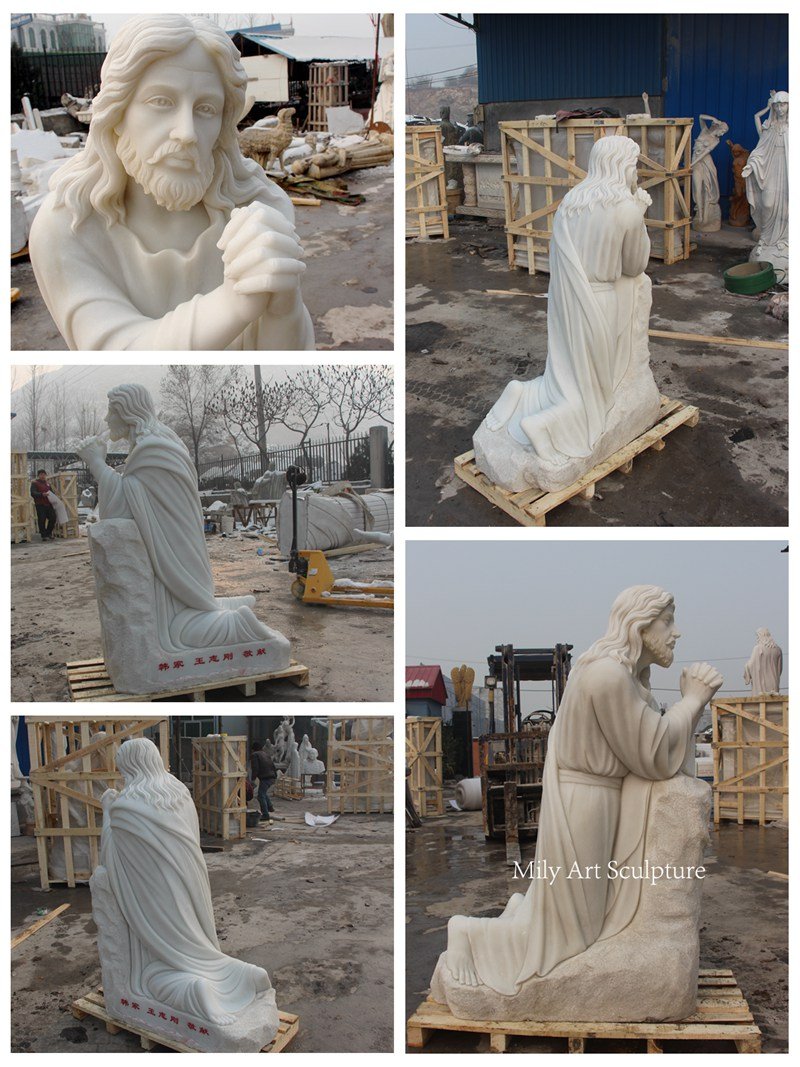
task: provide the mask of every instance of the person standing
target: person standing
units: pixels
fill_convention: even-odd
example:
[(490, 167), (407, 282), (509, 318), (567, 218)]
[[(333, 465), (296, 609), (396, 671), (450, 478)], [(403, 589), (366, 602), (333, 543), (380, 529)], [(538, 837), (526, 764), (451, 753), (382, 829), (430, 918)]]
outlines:
[(45, 469), (40, 469), (30, 486), (30, 494), (33, 499), (36, 510), (38, 526), (42, 541), (51, 540), (57, 519), (55, 509), (49, 499), (48, 494), (52, 491), (47, 479), (47, 475)]
[(253, 741), (251, 748), (251, 779), (254, 783), (257, 778), (259, 782), (257, 797), (261, 812), (261, 821), (271, 821), (270, 813), (275, 810), (268, 792), (277, 780), (277, 772), (273, 761), (269, 755), (264, 749), (261, 741)]

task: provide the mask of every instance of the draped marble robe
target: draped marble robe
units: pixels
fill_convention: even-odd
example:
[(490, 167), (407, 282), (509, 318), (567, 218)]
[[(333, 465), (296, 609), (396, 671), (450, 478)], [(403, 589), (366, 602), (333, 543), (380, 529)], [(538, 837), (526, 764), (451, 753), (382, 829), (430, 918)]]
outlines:
[(180, 787), (180, 799), (164, 806), (148, 802), (139, 795), (126, 795), (126, 789), (104, 801), (100, 864), (106, 872), (116, 903), (129, 929), (131, 992), (220, 1025), (253, 1002), (259, 992), (272, 990), (269, 977), (263, 968), (229, 957), (220, 950), (215, 925), (207, 867), (200, 846), (197, 813), (189, 791), (173, 780), (175, 790)]
[[(224, 264), (217, 244), (229, 219), (229, 212), (205, 206), (210, 223), (187, 252), (170, 248), (151, 253), (134, 232), (121, 222), (109, 226), (95, 211), (72, 232), (72, 214), (64, 207), (56, 207), (51, 193), (38, 211), (30, 236), (31, 257), (36, 261), (36, 279), (46, 305), (70, 350), (202, 350), (195, 320), (198, 298), (218, 288), (224, 280)], [(275, 320), (268, 310), (227, 346), (228, 350), (265, 351), (314, 349), (314, 336), (310, 317), (298, 294), (295, 312)], [(293, 209), (287, 197), (275, 186), (266, 188), (257, 199), (293, 220)]]
[[(514, 995), (529, 977), (546, 974), (563, 961), (582, 952), (596, 941), (614, 936), (630, 923), (638, 907), (641, 882), (607, 878), (608, 862), (641, 864), (652, 781), (672, 778), (683, 766), (692, 741), (693, 720), (691, 712), (676, 705), (662, 716), (651, 692), (620, 663), (607, 657), (573, 670), (549, 739), (543, 779), (543, 795), (536, 851), (536, 864), (562, 867), (552, 886), (547, 878), (533, 880), (526, 894), (514, 894), (500, 917), (467, 919), (467, 934), (479, 982), (501, 994)], [(575, 863), (582, 869), (599, 863), (601, 877), (566, 878)]]
[(134, 518), (155, 574), (156, 619), (159, 638), (164, 652), (179, 653), (186, 650), (274, 639), (274, 632), (260, 622), (252, 610), (253, 597), (215, 598), (195, 470), (187, 449), (174, 432), (161, 425), (159, 432), (142, 436), (134, 444), (121, 474), (106, 466), (98, 479), (99, 519)]
[(744, 680), (746, 684), (751, 686), (753, 695), (779, 693), (783, 662), (783, 656), (782, 651), (772, 637), (768, 629), (762, 628), (757, 631), (757, 642), (744, 669)]
[(750, 255), (750, 260), (771, 262), (775, 268), (788, 270), (789, 204), (789, 128), (788, 115), (782, 119), (775, 113), (775, 104), (788, 104), (788, 93), (780, 92), (770, 99), (768, 118), (762, 124), (757, 145), (751, 152), (742, 173), (745, 178), (747, 195), (752, 217), (758, 231), (758, 240)]
[(695, 207), (695, 213), (692, 225), (694, 229), (700, 232), (715, 232), (721, 228), (721, 212), (719, 202), (719, 184), (717, 170), (712, 154), (719, 144), (722, 137), (728, 130), (727, 124), (709, 115), (699, 115), (700, 133), (692, 147), (691, 168), (692, 196)]

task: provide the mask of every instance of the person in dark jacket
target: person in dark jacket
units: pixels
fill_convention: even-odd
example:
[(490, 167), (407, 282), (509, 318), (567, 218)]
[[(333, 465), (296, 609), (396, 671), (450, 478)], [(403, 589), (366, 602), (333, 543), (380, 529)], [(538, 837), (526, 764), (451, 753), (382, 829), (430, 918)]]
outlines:
[(46, 541), (52, 538), (52, 534), (56, 524), (56, 512), (47, 495), (51, 490), (45, 470), (40, 468), (35, 479), (30, 486), (30, 494), (33, 499), (36, 510), (38, 526), (42, 541)]
[(268, 792), (277, 780), (277, 772), (274, 764), (269, 754), (265, 751), (261, 742), (253, 741), (251, 748), (251, 779), (254, 783), (257, 778), (259, 782), (257, 797), (261, 812), (261, 821), (271, 821), (270, 812), (275, 810)]

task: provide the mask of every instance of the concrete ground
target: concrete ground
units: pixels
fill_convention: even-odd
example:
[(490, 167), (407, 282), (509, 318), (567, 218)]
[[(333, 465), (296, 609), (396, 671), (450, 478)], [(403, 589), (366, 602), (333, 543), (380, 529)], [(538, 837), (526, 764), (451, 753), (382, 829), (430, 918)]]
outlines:
[[(451, 241), (407, 242), (407, 523), (412, 526), (516, 526), (516, 522), (454, 476), (453, 458), (472, 449), (472, 434), (511, 378), (529, 379), (543, 373), (547, 350), (546, 297), (549, 276), (509, 270), (503, 226), (459, 218), (451, 226)], [(635, 460), (632, 475), (613, 474), (601, 482), (593, 499), (570, 501), (547, 515), (547, 526), (672, 526), (785, 525), (787, 521), (787, 396), (788, 352), (651, 338), (651, 365), (662, 393), (701, 408), (701, 419), (696, 429), (680, 428), (666, 438), (666, 451), (646, 453)], [(747, 259), (753, 244), (750, 232), (725, 226), (718, 234), (692, 236), (698, 246), (688, 261), (668, 266), (651, 259), (648, 272), (654, 283), (650, 329), (787, 342), (786, 324), (764, 314), (764, 299), (731, 295), (723, 289), (722, 270)], [(520, 292), (525, 295), (498, 296), (486, 293), (489, 289)]]
[[(270, 541), (210, 535), (207, 541), (218, 596), (255, 594), (257, 616), (290, 639), (293, 658), (310, 669), (310, 686), (301, 689), (289, 681), (259, 682), (255, 701), (389, 701), (393, 699), (393, 619), (391, 611), (355, 607), (337, 608), (301, 604), (292, 594), (287, 562)], [(69, 701), (65, 664), (102, 655), (99, 619), (86, 537), (42, 543), (11, 545), (12, 699), (20, 701)], [(393, 552), (382, 548), (330, 559), (335, 577), (367, 581), (392, 580)], [(236, 688), (208, 690), (208, 702), (245, 700)]]
[[(296, 208), (297, 230), (309, 264), (302, 284), (304, 299), (314, 323), (317, 349), (336, 351), (391, 350), (393, 346), (393, 168), (385, 167), (359, 170), (343, 176), (350, 193), (365, 195), (365, 203), (353, 208), (325, 200), (316, 208)], [(12, 306), (11, 350), (62, 351), (67, 348), (41, 298), (28, 258), (11, 263), (11, 286), (20, 288), (20, 299)]]
[[(309, 828), (303, 821), (304, 811), (327, 812), (323, 798), (301, 801), (275, 800), (276, 810), (286, 821), (248, 831), (247, 841), (226, 843), (220, 851), (206, 854), (218, 935), (224, 952), (268, 969), (280, 1010), (299, 1015), (301, 1030), (286, 1052), (392, 1052), (393, 1033), (393, 975), (392, 912), (393, 816), (344, 815), (330, 827)], [(12, 952), (11, 1004), (12, 1052), (141, 1053), (139, 1038), (124, 1031), (110, 1036), (101, 1022), (90, 1017), (77, 1022), (68, 1010), (72, 1001), (102, 984), (88, 886), (41, 891), (33, 837), (12, 838), (11, 893), (11, 927), (15, 935), (36, 920), (39, 907), (51, 910), (66, 902), (72, 906)], [(219, 838), (202, 839), (220, 848)]]
[[(788, 875), (788, 831), (782, 828), (724, 824), (719, 831), (711, 830), (711, 843), (705, 863), (708, 872), (704, 882), (700, 953), (700, 968), (732, 970), (763, 1036), (763, 1053), (788, 1051), (788, 882), (767, 872)], [(406, 941), (407, 1015), (411, 1015), (425, 998), (438, 956), (446, 947), (447, 920), (454, 914), (493, 916), (500, 913), (512, 893), (519, 891), (519, 884), (511, 879), (503, 843), (484, 840), (481, 812), (456, 812), (451, 809), (445, 816), (426, 820), (420, 829), (407, 832), (406, 869), (407, 937)], [(424, 1053), (489, 1052), (488, 1037), (440, 1032), (425, 1046)], [(565, 1052), (563, 1039), (514, 1039), (510, 1052)], [(734, 1051), (733, 1043), (705, 1043), (680, 1041), (667, 1044), (665, 1052)], [(587, 1051), (629, 1053), (643, 1051), (642, 1043), (599, 1041), (587, 1044)], [(523, 863), (535, 856), (535, 842), (522, 843)]]

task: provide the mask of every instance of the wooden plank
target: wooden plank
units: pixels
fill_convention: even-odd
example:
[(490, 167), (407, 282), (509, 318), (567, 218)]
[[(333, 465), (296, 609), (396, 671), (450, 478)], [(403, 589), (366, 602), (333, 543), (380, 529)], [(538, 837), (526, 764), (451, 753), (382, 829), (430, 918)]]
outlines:
[(406, 237), (416, 237), (423, 240), (440, 235), (445, 239), (449, 238), (447, 201), (444, 175), (445, 165), (442, 147), (441, 129), (437, 126), (408, 126), (406, 130), (406, 184), (405, 188), (406, 204)]
[(780, 350), (788, 350), (788, 342), (780, 342), (740, 338), (729, 338), (721, 336), (707, 335), (658, 330), (649, 330), (649, 336), (659, 338), (671, 340), (681, 340), (702, 343)]
[(56, 908), (43, 917), (33, 923), (21, 933), (12, 939), (10, 946), (12, 950), (50, 922), (71, 907), (71, 903), (65, 903)]
[(658, 422), (653, 427), (594, 467), (574, 483), (563, 490), (548, 492), (535, 488), (513, 493), (494, 484), (475, 465), (473, 450), (455, 458), (454, 465), (456, 475), (521, 524), (529, 526), (545, 526), (548, 513), (567, 501), (582, 494), (591, 496), (597, 483), (615, 471), (623, 469), (630, 474), (632, 459), (649, 449), (660, 450), (664, 448), (664, 438), (680, 426), (696, 427), (700, 413), (698, 408), (662, 397), (661, 415)]

